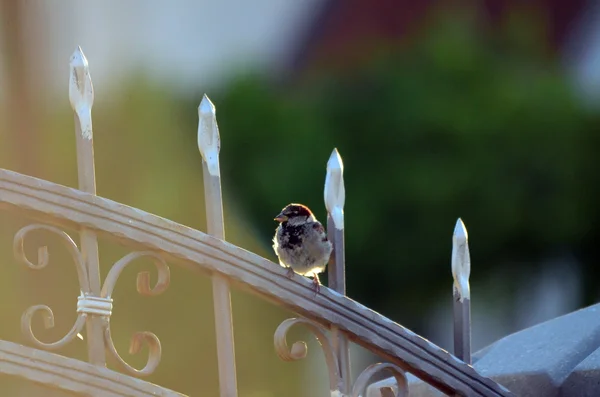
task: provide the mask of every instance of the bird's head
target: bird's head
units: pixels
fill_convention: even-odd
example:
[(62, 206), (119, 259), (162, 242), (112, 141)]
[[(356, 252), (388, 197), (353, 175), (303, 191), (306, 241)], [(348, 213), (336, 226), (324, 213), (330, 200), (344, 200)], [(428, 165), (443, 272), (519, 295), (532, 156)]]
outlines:
[(308, 221), (315, 221), (316, 219), (310, 209), (304, 205), (292, 203), (287, 206), (273, 219), (281, 223), (288, 222), (292, 224), (301, 223)]

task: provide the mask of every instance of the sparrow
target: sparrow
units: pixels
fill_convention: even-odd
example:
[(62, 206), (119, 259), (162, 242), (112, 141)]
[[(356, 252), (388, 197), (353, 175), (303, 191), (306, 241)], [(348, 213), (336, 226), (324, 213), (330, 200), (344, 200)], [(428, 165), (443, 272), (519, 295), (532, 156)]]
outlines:
[(274, 219), (280, 223), (276, 230), (273, 240), (273, 248), (279, 260), (281, 266), (288, 269), (288, 277), (292, 277), (295, 273), (313, 278), (313, 284), (317, 294), (320, 289), (320, 281), (317, 275), (324, 271), (329, 260), (332, 250), (332, 244), (328, 239), (324, 227), (316, 218), (309, 208), (305, 205), (292, 203), (286, 206)]

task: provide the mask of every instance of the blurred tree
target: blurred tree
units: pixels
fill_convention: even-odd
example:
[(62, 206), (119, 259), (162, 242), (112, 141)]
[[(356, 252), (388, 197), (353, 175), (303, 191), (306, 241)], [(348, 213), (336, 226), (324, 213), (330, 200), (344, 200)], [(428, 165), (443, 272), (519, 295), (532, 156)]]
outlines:
[[(315, 71), (296, 88), (274, 87), (262, 78), (245, 75), (233, 83), (216, 101), (223, 140), (223, 169), (233, 191), (243, 198), (239, 203), (255, 225), (259, 225), (266, 245), (275, 226), (270, 220), (277, 211), (290, 201), (303, 202), (315, 209), (319, 218), (325, 218), (322, 197), (325, 164), (332, 147), (337, 146), (346, 163), (347, 269), (349, 295), (419, 331), (422, 311), (450, 289), (450, 239), (456, 217), (463, 217), (471, 236), (474, 285), (498, 266), (515, 273), (535, 269), (535, 263), (564, 249), (575, 252), (581, 248), (581, 238), (598, 225), (594, 202), (598, 192), (590, 187), (596, 164), (593, 148), (598, 138), (591, 117), (581, 109), (569, 87), (565, 77), (545, 45), (541, 24), (530, 23), (515, 13), (499, 31), (481, 30), (474, 18), (453, 16), (437, 19), (413, 45), (400, 52), (396, 43), (375, 43), (372, 58), (348, 71), (324, 67)], [(592, 270), (596, 254), (579, 258)]]

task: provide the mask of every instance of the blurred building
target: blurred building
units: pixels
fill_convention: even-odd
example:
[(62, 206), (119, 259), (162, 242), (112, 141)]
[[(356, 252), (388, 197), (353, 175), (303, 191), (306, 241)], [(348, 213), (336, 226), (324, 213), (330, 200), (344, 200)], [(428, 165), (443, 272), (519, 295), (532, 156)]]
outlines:
[[(396, 40), (400, 46), (409, 43), (413, 34), (431, 24), (431, 10), (441, 2), (426, 0), (416, 2), (408, 0), (375, 0), (367, 2), (356, 0), (325, 0), (306, 31), (300, 31), (301, 40), (289, 62), (289, 72), (296, 74), (325, 59), (330, 63), (347, 66), (368, 56), (374, 39)], [(499, 25), (510, 10), (534, 11), (548, 28), (548, 42), (553, 50), (559, 53), (568, 69), (572, 72), (574, 82), (581, 88), (582, 93), (595, 99), (600, 98), (600, 4), (594, 1), (582, 0), (539, 0), (525, 4), (510, 0), (484, 0), (478, 3), (482, 8), (483, 25), (493, 28)], [(457, 1), (456, 5), (468, 3)]]

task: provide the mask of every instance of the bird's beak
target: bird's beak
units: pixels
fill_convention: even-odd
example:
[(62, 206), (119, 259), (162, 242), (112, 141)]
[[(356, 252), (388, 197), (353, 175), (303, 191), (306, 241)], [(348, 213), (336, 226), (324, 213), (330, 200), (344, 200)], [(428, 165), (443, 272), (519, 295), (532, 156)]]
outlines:
[(282, 213), (280, 213), (273, 219), (279, 222), (284, 222), (288, 220), (288, 217)]

